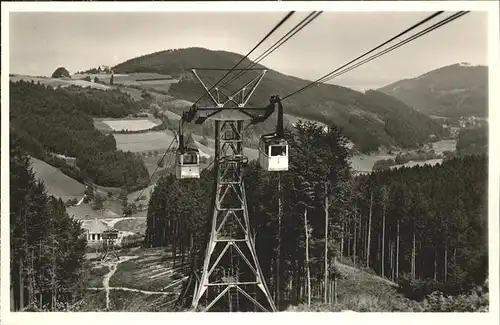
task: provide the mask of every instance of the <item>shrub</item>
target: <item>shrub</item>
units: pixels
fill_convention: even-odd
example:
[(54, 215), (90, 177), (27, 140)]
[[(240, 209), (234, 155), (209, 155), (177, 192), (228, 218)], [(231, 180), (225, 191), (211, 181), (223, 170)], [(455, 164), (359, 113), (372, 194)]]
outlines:
[(68, 77), (69, 79), (70, 75), (67, 69), (63, 67), (59, 67), (53, 72), (52, 77), (53, 78), (57, 78)]

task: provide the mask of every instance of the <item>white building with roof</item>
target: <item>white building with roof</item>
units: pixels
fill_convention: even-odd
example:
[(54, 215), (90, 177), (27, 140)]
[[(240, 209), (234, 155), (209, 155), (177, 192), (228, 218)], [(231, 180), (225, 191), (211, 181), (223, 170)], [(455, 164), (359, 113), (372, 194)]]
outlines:
[(94, 219), (89, 222), (83, 223), (82, 227), (85, 231), (88, 245), (99, 245), (103, 243), (103, 235), (102, 237), (103, 232), (107, 230), (111, 230), (112, 228), (102, 221), (97, 219)]
[[(84, 236), (86, 236), (88, 246), (99, 246), (104, 243), (103, 234), (106, 231), (113, 230), (117, 232), (117, 238), (115, 241), (115, 245), (121, 245), (124, 238), (131, 235), (134, 235), (134, 233), (127, 231), (120, 231), (108, 225), (106, 221), (99, 219), (95, 218), (90, 220), (84, 220), (82, 223), (82, 227), (85, 231)], [(106, 220), (109, 222), (109, 219)]]

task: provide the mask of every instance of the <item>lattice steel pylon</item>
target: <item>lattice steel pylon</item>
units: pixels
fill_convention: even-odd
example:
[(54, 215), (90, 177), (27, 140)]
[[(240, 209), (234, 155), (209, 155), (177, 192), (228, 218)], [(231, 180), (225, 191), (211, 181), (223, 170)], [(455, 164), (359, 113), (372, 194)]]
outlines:
[[(198, 125), (207, 119), (215, 121), (215, 161), (216, 183), (210, 233), (201, 270), (196, 276), (196, 281), (194, 285), (191, 305), (195, 310), (210, 311), (277, 311), (265, 281), (259, 262), (251, 230), (244, 186), (243, 169), (248, 159), (243, 155), (243, 123), (249, 120), (253, 123), (261, 121), (264, 116), (270, 116), (271, 106), (263, 108), (243, 108), (262, 79), (266, 71), (262, 69), (262, 73), (230, 96), (215, 88), (216, 96), (212, 95), (196, 73), (194, 73), (216, 106), (210, 107), (194, 107), (185, 116), (189, 120), (195, 119)], [(221, 94), (228, 98), (224, 103), (219, 100)], [(264, 114), (252, 115), (259, 112)], [(240, 100), (236, 100), (240, 94)]]

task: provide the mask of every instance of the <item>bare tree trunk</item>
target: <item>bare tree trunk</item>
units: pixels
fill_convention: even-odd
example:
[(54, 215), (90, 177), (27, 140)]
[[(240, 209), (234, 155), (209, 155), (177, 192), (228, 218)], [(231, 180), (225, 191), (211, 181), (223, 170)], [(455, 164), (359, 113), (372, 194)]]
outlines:
[(366, 266), (369, 267), (370, 255), (370, 248), (371, 234), (371, 230), (372, 212), (372, 207), (373, 197), (373, 193), (371, 193), (370, 196), (370, 208), (369, 212), (368, 231), (367, 247), (366, 254)]
[(57, 305), (57, 278), (56, 280), (57, 274), (57, 269), (55, 253), (55, 244), (53, 241), (52, 246), (52, 280), (51, 284), (52, 288), (52, 311), (56, 311)]
[(396, 252), (396, 278), (399, 278), (399, 257), (400, 239), (400, 230), (399, 219), (397, 222), (397, 235)]
[(351, 223), (351, 219), (347, 220), (346, 225), (348, 234), (347, 239), (347, 256), (348, 258), (351, 257)]
[(328, 274), (328, 233), (329, 219), (328, 221), (329, 215), (328, 213), (329, 203), (328, 195), (326, 185), (325, 183), (325, 237), (324, 264), (325, 262), (324, 267), (325, 268), (324, 273), (324, 301), (325, 305), (327, 302), (327, 298)]
[(309, 254), (309, 229), (307, 219), (307, 208), (304, 208), (304, 228), (306, 240), (305, 244), (306, 252), (306, 261), (307, 281), (307, 286), (308, 302), (308, 306), (312, 305), (311, 304), (311, 280), (310, 275)]
[[(333, 300), (333, 304), (337, 304), (337, 277), (335, 274), (333, 277), (333, 287), (332, 292)], [(337, 264), (337, 260), (334, 258), (333, 259), (333, 265), (335, 265)]]
[(392, 281), (393, 279), (393, 256), (394, 258), (393, 251), (393, 240), (389, 239), (389, 276)]
[(35, 279), (34, 278), (34, 249), (32, 249), (31, 252), (31, 257), (29, 269), (29, 277), (28, 296), (28, 302), (30, 305), (34, 303), (35, 299), (34, 288)]
[(342, 222), (341, 234), (341, 238), (340, 255), (340, 262), (342, 263), (343, 254), (344, 248), (344, 239), (345, 233), (344, 235), (345, 227), (345, 222)]
[(437, 281), (437, 247), (435, 248), (434, 259), (434, 273), (433, 275), (434, 281)]
[(382, 243), (381, 262), (381, 274), (383, 278), (385, 275), (385, 225), (386, 209), (386, 205), (384, 201), (383, 211), (383, 215), (382, 232)]
[(279, 309), (281, 297), (280, 296), (280, 273), (281, 239), (281, 226), (282, 212), (281, 189), (281, 182), (280, 175), (278, 172), (278, 233), (277, 257), (276, 260), (276, 284), (277, 282), (276, 289), (276, 305), (278, 309)]
[(174, 269), (176, 265), (176, 252), (177, 244), (176, 246), (177, 239), (176, 241), (177, 235), (177, 223), (175, 219), (173, 222), (173, 228), (172, 245), (173, 265)]
[(412, 278), (414, 279), (416, 275), (416, 243), (415, 228), (414, 226), (413, 236), (412, 253), (411, 272)]
[(355, 210), (354, 219), (354, 232), (353, 249), (353, 262), (355, 266), (356, 264), (356, 248), (357, 230), (357, 217), (356, 212)]
[(24, 307), (24, 276), (23, 272), (24, 264), (24, 260), (22, 256), (21, 255), (19, 266), (19, 310), (22, 310)]
[(448, 264), (447, 262), (448, 248), (446, 243), (445, 247), (444, 260), (444, 281), (446, 284), (447, 280), (447, 268)]

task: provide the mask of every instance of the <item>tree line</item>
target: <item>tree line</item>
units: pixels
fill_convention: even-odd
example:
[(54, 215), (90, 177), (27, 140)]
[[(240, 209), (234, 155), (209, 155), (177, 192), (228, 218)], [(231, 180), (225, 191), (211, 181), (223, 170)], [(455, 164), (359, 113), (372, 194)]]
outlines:
[[(261, 266), (278, 306), (292, 302), (330, 299), (338, 274), (334, 262), (351, 263), (372, 269), (378, 274), (400, 283), (407, 296), (419, 299), (431, 289), (437, 289), (453, 294), (463, 292), (475, 284), (482, 284), (487, 274), (487, 217), (486, 202), (487, 166), (485, 157), (454, 158), (440, 166), (414, 167), (376, 173), (366, 176), (353, 177), (348, 161), (349, 154), (345, 146), (346, 140), (334, 125), (326, 132), (317, 124), (300, 122), (285, 134), (290, 147), (290, 170), (284, 173), (266, 173), (253, 161), (246, 168), (245, 186), (249, 213)], [(150, 200), (147, 221), (146, 242), (147, 246), (171, 246), (176, 254), (184, 257), (197, 250), (199, 259), (203, 258), (211, 206), (214, 177), (213, 172), (204, 170), (200, 180), (177, 181), (173, 176), (163, 177), (155, 188)]]
[(457, 144), (456, 150), (459, 155), (473, 155), (484, 154), (488, 152), (488, 126), (483, 126), (479, 127), (462, 129), (458, 135)]
[(487, 202), (487, 161), (485, 156), (466, 156), (445, 161), (441, 166), (429, 166), (405, 168), (359, 176), (355, 183), (354, 216), (342, 225), (346, 230), (346, 240), (342, 241), (341, 254), (360, 264), (371, 268), (384, 277), (400, 282), (405, 293), (417, 299), (422, 299), (424, 294), (434, 290), (438, 290), (454, 295), (471, 289), (476, 285), (482, 285), (488, 275)]
[(122, 117), (135, 110), (133, 101), (120, 93), (95, 90), (79, 90), (53, 89), (49, 86), (20, 81), (15, 83), (10, 82), (10, 114), (11, 136), (17, 136), (21, 141), (21, 146), (36, 158), (49, 162), (53, 161), (51, 153), (56, 153), (76, 157), (76, 164), (78, 168), (73, 170), (70, 176), (78, 175), (81, 180), (90, 180), (101, 186), (138, 188), (146, 185), (148, 178), (148, 172), (142, 160), (132, 153), (117, 150), (115, 140), (112, 134), (105, 135), (94, 128), (94, 124), (91, 116), (99, 116)]
[(81, 298), (83, 287), (83, 280), (85, 276), (84, 257), (86, 241), (80, 222), (69, 217), (63, 201), (47, 194), (43, 182), (36, 180), (30, 164), (29, 156), (20, 146), (19, 140), (11, 137), (10, 144), (10, 275), (11, 311), (28, 310), (42, 310), (57, 311), (75, 303)]

